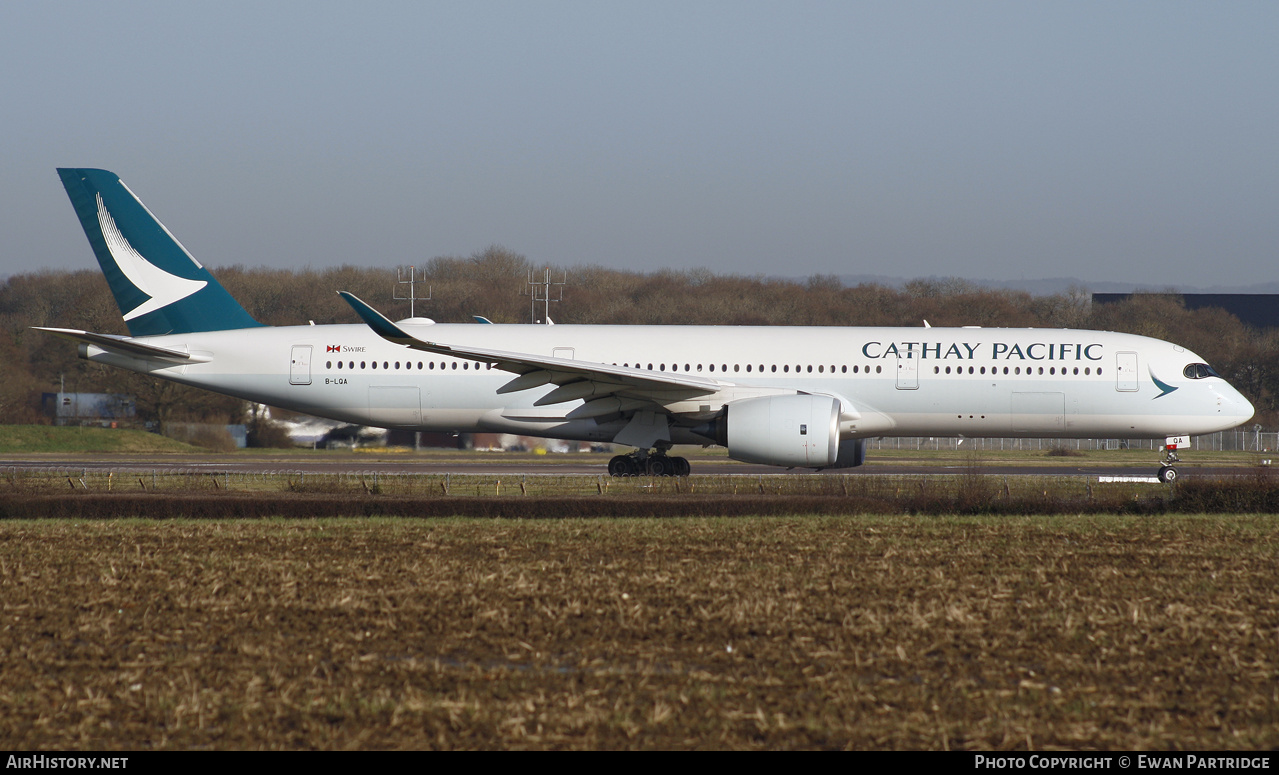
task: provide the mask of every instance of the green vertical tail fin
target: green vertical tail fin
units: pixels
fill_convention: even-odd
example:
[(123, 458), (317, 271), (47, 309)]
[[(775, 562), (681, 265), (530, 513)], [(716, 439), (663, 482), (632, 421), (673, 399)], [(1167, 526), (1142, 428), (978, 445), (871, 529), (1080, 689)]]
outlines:
[(237, 329), (261, 326), (181, 244), (116, 175), (105, 170), (61, 168), (57, 170), (132, 336), (146, 336)]

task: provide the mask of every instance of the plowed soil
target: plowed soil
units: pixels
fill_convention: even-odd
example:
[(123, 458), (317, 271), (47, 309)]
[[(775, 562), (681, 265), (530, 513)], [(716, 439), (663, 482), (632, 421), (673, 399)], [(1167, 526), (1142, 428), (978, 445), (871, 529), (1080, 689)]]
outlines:
[(527, 520), (0, 521), (0, 747), (11, 749), (296, 748), (571, 748), (1253, 749), (1279, 746), (1279, 523), (1272, 517), (825, 517)]

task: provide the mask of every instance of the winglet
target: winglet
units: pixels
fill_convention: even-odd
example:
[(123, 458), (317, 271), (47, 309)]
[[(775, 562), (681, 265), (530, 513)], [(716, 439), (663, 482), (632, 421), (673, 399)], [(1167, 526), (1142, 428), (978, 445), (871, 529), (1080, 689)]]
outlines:
[(338, 291), (339, 295), (348, 303), (365, 323), (377, 334), (387, 340), (398, 344), (407, 345), (419, 341), (401, 329), (394, 323), (370, 306), (351, 293), (344, 291)]

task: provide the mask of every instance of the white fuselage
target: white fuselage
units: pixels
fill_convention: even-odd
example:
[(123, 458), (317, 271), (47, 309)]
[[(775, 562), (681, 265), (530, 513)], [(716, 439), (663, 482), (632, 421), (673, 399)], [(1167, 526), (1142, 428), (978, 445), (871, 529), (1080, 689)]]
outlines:
[[(1189, 378), (1182, 372), (1200, 357), (1174, 344), (1141, 336), (1082, 330), (973, 328), (894, 328), (424, 324), (404, 320), (399, 326), (419, 339), (458, 346), (482, 347), (616, 365), (661, 373), (691, 374), (731, 383), (703, 407), (673, 407), (690, 421), (758, 387), (835, 395), (851, 410), (840, 421), (840, 437), (913, 436), (1155, 437), (1203, 434), (1233, 427), (1253, 416), (1251, 404), (1220, 377)], [(500, 395), (496, 390), (516, 376), (481, 363), (418, 351), (383, 340), (364, 324), (247, 329), (154, 337), (138, 340), (189, 353), (204, 361), (179, 365), (103, 351), (93, 345), (81, 345), (85, 357), (254, 401), (357, 424), (431, 431), (502, 432), (591, 441), (612, 441), (625, 422), (610, 418), (566, 419), (582, 400), (535, 407), (554, 384)], [(673, 428), (673, 442), (706, 443), (704, 439)]]

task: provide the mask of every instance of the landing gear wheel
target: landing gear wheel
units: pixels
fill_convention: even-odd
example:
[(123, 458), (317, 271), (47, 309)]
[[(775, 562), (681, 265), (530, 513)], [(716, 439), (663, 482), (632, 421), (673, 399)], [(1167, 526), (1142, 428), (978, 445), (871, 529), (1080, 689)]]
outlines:
[(627, 476), (630, 469), (630, 457), (623, 455), (619, 455), (610, 459), (608, 466), (608, 471), (610, 476), (617, 477)]
[(617, 455), (609, 460), (608, 469), (610, 476), (616, 477), (645, 475), (657, 477), (686, 476), (690, 473), (691, 467), (687, 460), (681, 457), (671, 457), (664, 454), (651, 454), (641, 458), (638, 454)]

